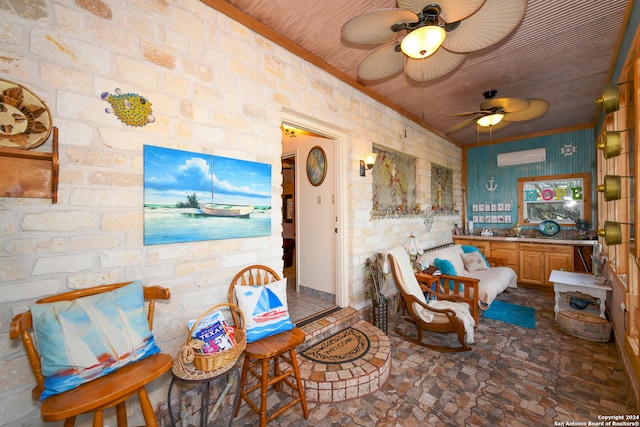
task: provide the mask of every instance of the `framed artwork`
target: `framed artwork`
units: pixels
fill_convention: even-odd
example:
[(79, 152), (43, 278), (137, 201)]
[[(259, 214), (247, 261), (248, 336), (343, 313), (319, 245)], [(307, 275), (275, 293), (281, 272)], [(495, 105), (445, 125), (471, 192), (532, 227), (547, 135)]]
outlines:
[(322, 184), (326, 176), (327, 161), (325, 151), (319, 146), (314, 146), (310, 151), (307, 157), (306, 168), (307, 176), (310, 183), (314, 186), (318, 186)]
[(489, 206), (491, 206), (490, 209), (491, 212), (496, 212), (498, 208), (497, 209), (497, 204), (493, 203)]
[(284, 222), (287, 223), (292, 223), (293, 221), (294, 212), (293, 195), (289, 194), (283, 196), (283, 210), (284, 210), (283, 214)]
[(504, 206), (504, 211), (511, 211), (511, 204), (509, 203), (505, 203)]
[(144, 246), (151, 245), (265, 236), (271, 235), (271, 165), (205, 154), (145, 145), (143, 153), (144, 159)]
[(416, 205), (416, 173), (416, 158), (404, 154), (382, 150), (374, 146), (373, 153), (377, 153), (377, 157), (376, 164), (372, 170), (373, 192), (372, 202), (374, 211), (394, 211), (407, 212), (412, 210)]
[(478, 204), (472, 204), (472, 212), (477, 212), (478, 210)]

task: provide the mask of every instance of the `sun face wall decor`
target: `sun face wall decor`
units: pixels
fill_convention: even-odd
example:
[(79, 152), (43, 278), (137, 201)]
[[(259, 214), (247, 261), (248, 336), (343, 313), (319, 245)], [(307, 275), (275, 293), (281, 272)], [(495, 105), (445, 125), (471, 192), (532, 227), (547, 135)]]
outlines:
[(33, 149), (43, 144), (49, 136), (52, 130), (52, 124), (51, 115), (48, 108), (40, 98), (24, 87), (11, 81), (0, 79), (0, 147), (23, 149)]

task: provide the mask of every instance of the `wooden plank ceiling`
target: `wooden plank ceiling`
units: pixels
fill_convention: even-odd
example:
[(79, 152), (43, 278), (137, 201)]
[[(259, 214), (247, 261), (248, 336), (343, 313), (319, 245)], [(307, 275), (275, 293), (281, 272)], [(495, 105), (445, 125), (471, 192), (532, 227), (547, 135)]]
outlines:
[[(366, 86), (422, 124), (460, 145), (488, 141), (489, 133), (478, 134), (474, 125), (449, 134), (449, 128), (461, 120), (450, 116), (459, 113), (478, 110), (485, 91), (496, 89), (497, 97), (540, 98), (547, 100), (550, 105), (548, 113), (536, 119), (513, 123), (492, 133), (492, 139), (499, 142), (529, 135), (552, 133), (558, 130), (594, 126), (600, 109), (594, 101), (599, 98), (611, 72), (627, 19), (629, 0), (529, 0), (523, 21), (511, 34), (493, 46), (469, 54), (461, 66), (438, 80), (423, 82), (414, 82), (402, 73), (375, 83), (367, 82)], [(397, 7), (395, 0), (327, 0), (317, 1), (283, 0), (258, 1), (252, 0), (202, 0), (223, 12), (230, 5), (249, 15), (334, 68), (356, 80), (359, 63), (377, 46), (356, 45), (341, 39), (341, 26), (350, 19), (365, 12)], [(224, 3), (224, 7), (215, 6)]]

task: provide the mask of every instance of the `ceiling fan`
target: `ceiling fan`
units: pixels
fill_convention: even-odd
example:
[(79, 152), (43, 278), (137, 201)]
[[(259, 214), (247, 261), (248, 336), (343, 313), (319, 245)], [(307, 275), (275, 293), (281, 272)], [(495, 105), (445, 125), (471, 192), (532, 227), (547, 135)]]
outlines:
[(496, 43), (512, 32), (523, 18), (527, 4), (527, 0), (435, 0), (397, 0), (398, 8), (381, 9), (361, 14), (347, 21), (341, 29), (341, 35), (346, 41), (358, 44), (383, 44), (367, 56), (360, 65), (357, 72), (359, 78), (368, 81), (379, 80), (398, 73), (404, 69), (408, 77), (416, 81), (425, 81), (432, 80), (447, 74), (461, 64), (469, 52), (480, 50)]
[(497, 90), (491, 90), (483, 93), (485, 101), (480, 104), (480, 109), (477, 111), (468, 112), (457, 114), (451, 117), (471, 117), (449, 128), (449, 133), (457, 131), (476, 123), (480, 132), (495, 131), (505, 127), (512, 122), (525, 121), (534, 119), (543, 115), (548, 111), (549, 104), (546, 100), (537, 98), (528, 98), (524, 99), (516, 98), (495, 98)]

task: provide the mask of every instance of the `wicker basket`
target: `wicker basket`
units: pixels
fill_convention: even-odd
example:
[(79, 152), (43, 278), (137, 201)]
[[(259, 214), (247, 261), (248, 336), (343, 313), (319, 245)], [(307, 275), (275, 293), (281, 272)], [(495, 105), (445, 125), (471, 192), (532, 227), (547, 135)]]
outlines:
[[(230, 312), (235, 328), (235, 332), (234, 337), (237, 344), (232, 348), (209, 354), (206, 354), (195, 351), (192, 363), (197, 370), (206, 371), (210, 371), (225, 370), (235, 364), (238, 359), (246, 347), (246, 336), (244, 318), (242, 311), (236, 305), (228, 303), (223, 303), (213, 306), (203, 313), (194, 323), (188, 335), (186, 343), (186, 347), (193, 347), (192, 342), (192, 336), (195, 329), (203, 318), (219, 309), (224, 314), (225, 309)], [(225, 316), (228, 323), (230, 321), (229, 316)]]

